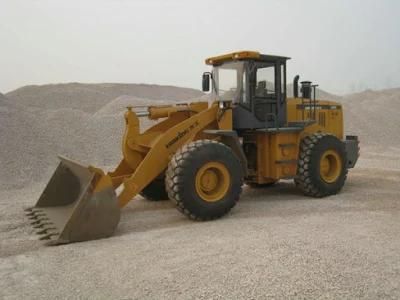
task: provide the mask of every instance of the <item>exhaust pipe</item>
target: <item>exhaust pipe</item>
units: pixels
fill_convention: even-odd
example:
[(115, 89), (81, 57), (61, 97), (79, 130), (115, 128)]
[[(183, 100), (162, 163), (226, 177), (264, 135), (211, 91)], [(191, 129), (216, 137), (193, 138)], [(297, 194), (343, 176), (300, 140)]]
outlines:
[(302, 96), (305, 99), (311, 99), (312, 89), (312, 82), (310, 81), (303, 81), (301, 82), (302, 86), (301, 88)]
[(299, 88), (298, 87), (298, 82), (300, 77), (301, 76), (297, 75), (294, 77), (293, 84), (293, 96), (296, 98), (298, 98), (298, 92)]

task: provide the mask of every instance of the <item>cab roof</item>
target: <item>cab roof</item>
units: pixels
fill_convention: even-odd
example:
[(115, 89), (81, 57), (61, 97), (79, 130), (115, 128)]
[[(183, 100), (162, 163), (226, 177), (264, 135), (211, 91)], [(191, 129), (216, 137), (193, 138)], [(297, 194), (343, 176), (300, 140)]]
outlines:
[(291, 58), (287, 57), (273, 55), (269, 55), (261, 54), (257, 51), (236, 51), (238, 52), (234, 52), (217, 56), (207, 58), (204, 62), (208, 65), (219, 65), (225, 62), (241, 60), (248, 60), (265, 61), (272, 62), (270, 61), (283, 60), (287, 60)]

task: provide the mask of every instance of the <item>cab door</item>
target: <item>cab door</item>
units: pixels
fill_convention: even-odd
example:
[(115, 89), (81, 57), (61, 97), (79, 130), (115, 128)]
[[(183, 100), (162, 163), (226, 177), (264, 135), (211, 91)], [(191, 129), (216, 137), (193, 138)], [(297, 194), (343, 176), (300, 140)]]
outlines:
[(250, 86), (250, 96), (252, 99), (254, 116), (259, 121), (264, 123), (266, 127), (281, 127), (285, 125), (286, 121), (285, 104), (286, 100), (285, 63), (277, 61), (272, 61), (270, 62), (255, 62), (251, 71)]

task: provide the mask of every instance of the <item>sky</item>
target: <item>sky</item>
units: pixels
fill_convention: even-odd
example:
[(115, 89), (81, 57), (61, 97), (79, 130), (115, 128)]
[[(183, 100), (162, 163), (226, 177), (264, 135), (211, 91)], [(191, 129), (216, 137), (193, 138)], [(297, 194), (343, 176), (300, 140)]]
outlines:
[(352, 93), (370, 88), (377, 89), (400, 87), (400, 0), (302, 0), (249, 0), (243, 1), (227, 0), (82, 0), (78, 1), (72, 0), (0, 0), (0, 92), (5, 93), (25, 85), (67, 82), (84, 82), (88, 83), (109, 82), (161, 84), (201, 88), (201, 74), (210, 68), (203, 63), (206, 57), (239, 50), (255, 50), (262, 53), (288, 56), (288, 83), (298, 73), (303, 80), (311, 80), (327, 91), (338, 94)]

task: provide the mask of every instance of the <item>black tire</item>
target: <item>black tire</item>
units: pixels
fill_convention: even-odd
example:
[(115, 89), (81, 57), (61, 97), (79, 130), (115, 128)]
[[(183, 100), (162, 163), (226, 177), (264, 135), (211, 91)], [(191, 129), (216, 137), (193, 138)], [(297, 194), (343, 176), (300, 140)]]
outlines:
[[(345, 182), (347, 176), (346, 157), (345, 147), (342, 141), (335, 137), (335, 136), (323, 133), (316, 133), (304, 138), (301, 143), (298, 163), (297, 174), (295, 181), (296, 186), (301, 189), (305, 195), (315, 197), (323, 197), (336, 194), (341, 190)], [(326, 182), (321, 174), (320, 165), (321, 158), (326, 151), (334, 150), (340, 158), (341, 164), (338, 163), (339, 168), (338, 175), (333, 182)]]
[[(226, 214), (234, 207), (238, 200), (242, 190), (243, 178), (241, 163), (237, 157), (230, 148), (223, 144), (212, 140), (199, 140), (188, 144), (183, 147), (174, 155), (169, 164), (166, 174), (166, 188), (170, 199), (175, 202), (177, 209), (187, 216), (191, 219), (204, 221), (219, 218)], [(227, 184), (227, 190), (223, 197), (214, 202), (210, 202), (203, 199), (196, 189), (196, 176), (201, 168), (207, 164), (214, 162), (222, 164), (229, 174), (229, 180)]]
[(272, 182), (260, 184), (252, 182), (251, 182), (245, 183), (252, 188), (267, 188), (275, 186), (276, 184), (279, 180), (277, 180)]
[(158, 177), (152, 181), (149, 185), (144, 188), (140, 194), (142, 196), (148, 200), (153, 201), (159, 201), (168, 200), (169, 198), (166, 190), (165, 183), (165, 175)]

